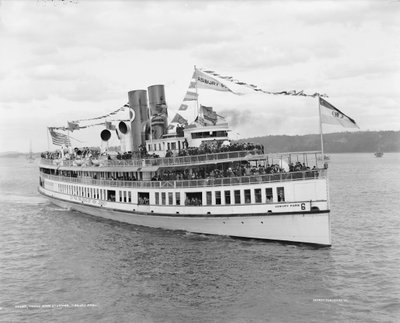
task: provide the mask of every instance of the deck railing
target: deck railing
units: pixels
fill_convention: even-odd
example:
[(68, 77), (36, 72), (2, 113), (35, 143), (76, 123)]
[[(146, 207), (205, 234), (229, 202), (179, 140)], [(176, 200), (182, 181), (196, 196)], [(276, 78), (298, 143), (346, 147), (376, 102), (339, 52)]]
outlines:
[(208, 187), (242, 185), (269, 183), (275, 182), (296, 181), (319, 179), (326, 178), (327, 174), (326, 169), (319, 169), (313, 171), (313, 170), (294, 172), (257, 175), (236, 177), (216, 178), (189, 180), (163, 181), (134, 181), (112, 180), (108, 180), (85, 178), (79, 178), (63, 176), (52, 175), (41, 173), (42, 178), (60, 182), (91, 185), (104, 187), (145, 188), (162, 188), (166, 189), (171, 188), (185, 188)]
[(93, 162), (86, 160), (82, 160), (82, 166), (77, 165), (77, 160), (71, 160), (49, 159), (41, 158), (41, 165), (48, 165), (68, 167), (76, 166), (80, 168), (89, 167), (94, 167), (98, 166), (98, 168), (107, 167), (135, 167), (142, 168), (140, 167), (169, 166), (190, 165), (197, 164), (201, 164), (206, 162), (241, 159), (248, 157), (250, 160), (255, 157), (269, 159), (267, 158), (273, 159), (277, 162), (282, 156), (286, 157), (290, 155), (293, 161), (296, 161), (296, 156), (302, 156), (304, 162), (305, 156), (309, 156), (315, 159), (320, 152), (300, 152), (276, 154), (263, 154), (261, 150), (250, 150), (216, 153), (210, 154), (196, 155), (162, 158), (136, 159), (129, 159), (125, 160), (111, 159), (98, 160), (99, 165), (92, 164)]

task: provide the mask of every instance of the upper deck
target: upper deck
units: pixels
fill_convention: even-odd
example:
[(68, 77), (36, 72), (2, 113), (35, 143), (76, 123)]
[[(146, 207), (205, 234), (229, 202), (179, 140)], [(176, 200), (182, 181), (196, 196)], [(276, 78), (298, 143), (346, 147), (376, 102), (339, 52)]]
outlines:
[(158, 158), (130, 159), (111, 159), (103, 158), (94, 160), (90, 158), (84, 159), (78, 159), (81, 162), (77, 163), (77, 159), (53, 159), (42, 158), (39, 164), (43, 167), (53, 168), (65, 170), (70, 169), (76, 170), (79, 169), (103, 171), (135, 171), (146, 170), (153, 171), (161, 167), (194, 166), (208, 164), (215, 164), (242, 161), (266, 161), (270, 163), (286, 161), (288, 163), (295, 162), (300, 160), (307, 163), (312, 161), (313, 165), (321, 169), (323, 165), (319, 157), (322, 154), (318, 151), (304, 152), (293, 152), (265, 154), (260, 150), (255, 149), (253, 150), (236, 151), (186, 156), (182, 156)]

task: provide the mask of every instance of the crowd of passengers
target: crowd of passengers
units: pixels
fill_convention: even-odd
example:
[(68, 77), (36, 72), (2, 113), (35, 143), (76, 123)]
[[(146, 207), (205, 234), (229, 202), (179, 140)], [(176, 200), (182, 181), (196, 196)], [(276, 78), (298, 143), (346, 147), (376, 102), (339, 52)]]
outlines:
[[(248, 151), (257, 150), (263, 153), (264, 149), (262, 145), (250, 143), (235, 142), (231, 142), (230, 145), (225, 145), (220, 141), (213, 140), (215, 141), (204, 142), (198, 147), (188, 147), (180, 150), (177, 155), (178, 157), (185, 156), (189, 156), (207, 154), (220, 153), (227, 152), (244, 151)], [(173, 153), (170, 151), (167, 152), (168, 157), (172, 157)]]
[[(164, 171), (160, 174), (156, 174), (151, 181), (194, 180), (201, 179), (218, 178), (235, 177), (259, 175), (269, 174), (286, 173), (286, 170), (277, 164), (268, 165), (266, 166), (260, 165), (257, 167), (248, 165), (239, 165), (222, 170), (217, 168), (212, 170), (208, 170), (205, 168), (199, 168), (198, 170), (194, 170), (190, 173), (188, 169), (184, 170)], [(312, 170), (303, 163), (297, 162), (295, 164), (291, 163), (289, 165), (289, 172), (308, 171), (316, 171), (315, 165)]]
[(41, 158), (50, 159), (59, 159), (63, 157), (64, 156), (64, 159), (69, 160), (80, 159), (91, 158), (96, 159), (102, 156), (110, 157), (109, 155), (105, 153), (101, 154), (99, 149), (97, 148), (84, 147), (82, 148), (74, 148), (73, 150), (69, 149), (65, 150), (64, 154), (63, 153), (59, 150), (52, 152), (47, 151), (42, 153), (41, 154)]
[[(215, 141), (203, 143), (198, 147), (186, 147), (175, 153), (169, 149), (166, 153), (166, 157), (171, 157), (192, 156), (205, 154), (240, 151), (250, 151), (257, 150), (263, 153), (263, 146), (258, 144), (235, 142), (228, 145), (224, 145), (219, 141)], [(107, 152), (101, 153), (98, 148), (83, 147), (82, 149), (75, 148), (64, 153), (64, 159), (68, 160), (92, 158), (95, 159), (102, 157), (112, 160), (113, 158)], [(133, 158), (159, 158), (160, 156), (156, 154), (148, 154), (145, 144), (139, 147), (139, 154), (135, 154), (130, 151), (122, 153), (118, 152), (115, 157), (118, 160), (129, 160)], [(63, 155), (60, 150), (53, 152), (42, 152), (41, 157), (47, 159), (59, 159), (63, 157)]]

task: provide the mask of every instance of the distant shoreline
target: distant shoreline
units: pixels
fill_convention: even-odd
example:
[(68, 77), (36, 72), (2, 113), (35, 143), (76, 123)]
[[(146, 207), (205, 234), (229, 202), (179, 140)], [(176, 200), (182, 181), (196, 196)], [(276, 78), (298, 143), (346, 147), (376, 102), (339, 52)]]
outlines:
[[(341, 132), (324, 134), (324, 153), (330, 154), (335, 153), (373, 153), (377, 151), (381, 151), (385, 153), (395, 153), (400, 152), (400, 131), (359, 131), (357, 132)], [(258, 143), (264, 146), (266, 153), (306, 151), (319, 151), (321, 147), (319, 134), (312, 134), (308, 135), (269, 135), (238, 140), (244, 142), (251, 142)], [(24, 153), (15, 151), (9, 151), (7, 152), (0, 152), (0, 158), (9, 157), (29, 156), (28, 152)], [(36, 158), (40, 157), (41, 152), (36, 152), (32, 155)]]

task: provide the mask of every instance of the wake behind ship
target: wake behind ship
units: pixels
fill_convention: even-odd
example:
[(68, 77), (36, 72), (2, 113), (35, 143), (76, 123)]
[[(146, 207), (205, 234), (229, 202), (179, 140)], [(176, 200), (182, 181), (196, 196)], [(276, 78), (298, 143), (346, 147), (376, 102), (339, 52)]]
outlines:
[[(331, 224), (329, 202), (327, 168), (323, 161), (323, 152), (265, 153), (264, 147), (256, 144), (236, 142), (230, 139), (230, 129), (228, 123), (210, 107), (199, 105), (197, 87), (231, 92), (227, 86), (205, 72), (195, 68), (194, 79), (194, 93), (192, 83), (178, 112), (169, 124), (164, 85), (154, 85), (145, 90), (136, 90), (128, 93), (129, 103), (104, 117), (103, 125), (107, 128), (101, 131), (101, 147), (81, 148), (72, 148), (69, 135), (58, 132), (87, 128), (81, 121), (69, 122), (67, 127), (49, 127), (53, 144), (62, 147), (56, 151), (43, 153), (40, 164), (40, 179), (39, 192), (56, 205), (96, 216), (136, 225), (207, 234), (306, 243), (327, 246), (331, 246)], [(129, 109), (129, 120), (121, 121), (116, 125), (106, 120), (110, 115)], [(196, 118), (190, 123), (182, 115), (193, 102), (197, 108)], [(117, 152), (108, 147), (108, 142), (113, 134), (119, 137), (120, 146)], [(100, 120), (96, 117), (88, 120)]]

